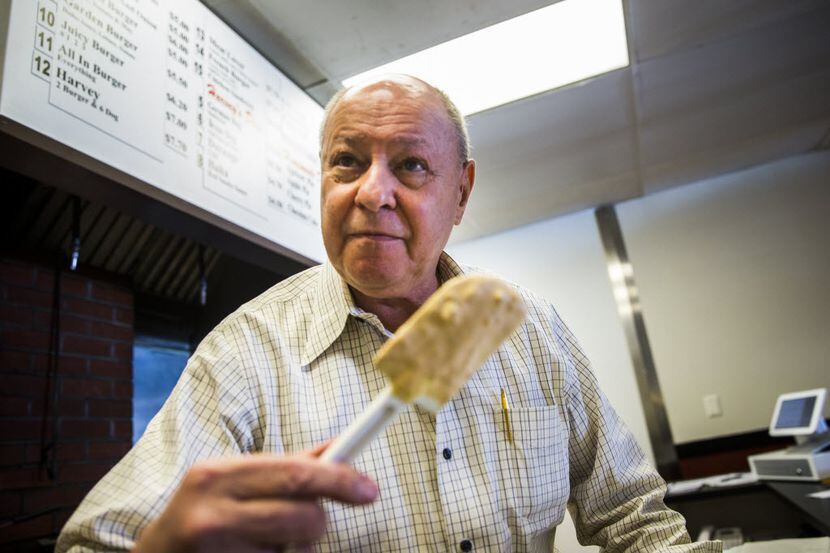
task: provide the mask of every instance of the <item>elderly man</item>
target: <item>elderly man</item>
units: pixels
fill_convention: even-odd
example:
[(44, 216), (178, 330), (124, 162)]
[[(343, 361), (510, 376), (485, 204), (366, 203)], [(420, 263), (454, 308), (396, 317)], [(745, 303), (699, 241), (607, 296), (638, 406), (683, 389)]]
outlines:
[[(522, 290), (529, 318), (436, 417), (416, 408), (404, 414), (354, 462), (357, 471), (316, 459), (322, 443), (339, 433), (386, 384), (370, 360), (379, 347), (445, 280), (466, 271), (442, 251), (454, 224), (461, 222), (475, 180), (475, 164), (469, 157), (463, 118), (445, 95), (423, 82), (406, 76), (393, 76), (340, 93), (329, 105), (321, 137), (323, 239), (330, 261), (281, 282), (228, 317), (200, 344), (172, 395), (137, 446), (93, 490), (64, 529), (58, 549), (132, 548), (138, 551), (261, 551), (289, 543), (322, 550), (411, 551), (551, 551), (555, 530), (570, 503), (581, 540), (615, 551), (715, 551), (716, 544), (690, 544), (682, 518), (662, 503), (664, 487), (600, 391), (576, 342), (549, 304)], [(512, 405), (512, 436), (501, 425), (500, 394), (505, 391)]]

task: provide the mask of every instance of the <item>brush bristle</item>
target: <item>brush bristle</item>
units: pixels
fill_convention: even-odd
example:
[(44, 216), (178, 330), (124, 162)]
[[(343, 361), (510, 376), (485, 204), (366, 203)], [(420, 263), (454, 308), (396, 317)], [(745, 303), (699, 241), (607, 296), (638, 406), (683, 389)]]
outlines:
[(439, 410), (468, 380), (472, 375), (524, 319), (526, 312), (524, 304), (517, 292), (505, 282), (491, 277), (475, 275), (457, 277), (446, 282), (397, 332), (380, 350), (374, 360), (377, 367), (390, 378), (394, 395), (408, 403), (416, 402), (433, 411)]

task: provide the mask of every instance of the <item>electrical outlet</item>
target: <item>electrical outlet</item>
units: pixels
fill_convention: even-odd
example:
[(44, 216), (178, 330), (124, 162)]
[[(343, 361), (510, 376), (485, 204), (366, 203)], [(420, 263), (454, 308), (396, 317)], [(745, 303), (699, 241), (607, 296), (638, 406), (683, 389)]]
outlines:
[(712, 418), (721, 417), (723, 414), (720, 398), (718, 394), (710, 394), (703, 397), (703, 401), (704, 411), (707, 418)]

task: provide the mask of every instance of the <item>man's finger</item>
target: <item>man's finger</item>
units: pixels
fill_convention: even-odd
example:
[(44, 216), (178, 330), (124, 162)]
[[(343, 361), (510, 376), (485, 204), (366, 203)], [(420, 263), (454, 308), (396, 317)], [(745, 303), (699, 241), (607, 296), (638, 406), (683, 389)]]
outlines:
[(301, 453), (301, 455), (316, 458), (320, 457), (325, 450), (330, 446), (333, 441), (333, 438), (316, 446), (312, 449)]
[(242, 499), (267, 498), (287, 498), (310, 499), (324, 497), (348, 503), (361, 504), (373, 501), (378, 495), (377, 485), (369, 478), (358, 473), (352, 468), (345, 465), (324, 462), (314, 458), (300, 455), (285, 457), (266, 455), (255, 455), (242, 458), (228, 466), (228, 474), (220, 484), (227, 494)]
[(280, 500), (261, 500), (238, 501), (234, 507), (235, 519), (233, 523), (235, 531), (245, 541), (270, 546), (274, 546), (292, 543), (309, 543), (316, 542), (324, 534), (326, 521), (324, 511), (316, 501)]

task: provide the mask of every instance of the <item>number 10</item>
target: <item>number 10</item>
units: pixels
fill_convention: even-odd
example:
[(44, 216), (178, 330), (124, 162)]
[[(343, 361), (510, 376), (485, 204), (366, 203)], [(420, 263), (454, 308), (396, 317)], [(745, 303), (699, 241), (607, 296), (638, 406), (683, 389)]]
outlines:
[(51, 10), (44, 7), (40, 7), (38, 11), (40, 21), (50, 27), (54, 27), (55, 23), (55, 13)]

